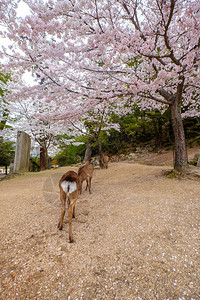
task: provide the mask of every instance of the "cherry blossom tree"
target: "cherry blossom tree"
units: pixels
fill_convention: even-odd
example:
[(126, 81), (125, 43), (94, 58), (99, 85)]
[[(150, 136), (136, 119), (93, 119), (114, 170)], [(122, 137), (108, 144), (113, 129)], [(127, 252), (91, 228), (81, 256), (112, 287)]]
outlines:
[(117, 130), (118, 132), (119, 128), (119, 124), (113, 122), (112, 117), (113, 112), (117, 113), (116, 112), (116, 108), (108, 101), (104, 101), (104, 102), (96, 106), (95, 109), (88, 111), (87, 113), (82, 120), (81, 119), (80, 125), (84, 126), (82, 131), (76, 124), (72, 124), (74, 128), (78, 129), (78, 131), (87, 136), (88, 140), (87, 146), (85, 154), (84, 161), (90, 161), (92, 154), (92, 145), (95, 141), (98, 143), (99, 157), (99, 163), (101, 167), (103, 167), (102, 162), (103, 153), (102, 144), (100, 137), (101, 132), (103, 131), (108, 132), (111, 128)]
[[(31, 98), (35, 101), (42, 101), (52, 107), (51, 118), (73, 122), (77, 122), (88, 110), (93, 109), (101, 103), (109, 101), (118, 105), (130, 98), (141, 106), (141, 109), (157, 108), (163, 111), (170, 106), (175, 142), (175, 170), (184, 170), (187, 166), (187, 152), (182, 117), (182, 108), (187, 107), (187, 114), (195, 116), (200, 114), (199, 100), (200, 76), (199, 68), (200, 40), (199, 36), (200, 24), (200, 0), (78, 0), (71, 1), (59, 0), (40, 1), (36, 0), (23, 0), (30, 8), (31, 14), (24, 19), (10, 16), (4, 4), (4, 19), (7, 27), (3, 34), (12, 41), (8, 49), (2, 48), (2, 56), (7, 58), (4, 72), (12, 70), (15, 77), (9, 88), (13, 90), (12, 100)], [(23, 75), (28, 71), (39, 75), (38, 84), (27, 86), (23, 80)], [(41, 78), (45, 81), (40, 85)]]
[[(45, 105), (39, 101), (35, 103), (31, 101), (23, 101), (23, 100), (5, 105), (5, 109), (10, 111), (10, 116), (9, 123), (11, 127), (4, 131), (4, 137), (14, 140), (16, 139), (17, 133), (19, 131), (25, 131), (31, 138), (33, 147), (40, 147), (40, 170), (49, 168), (49, 161), (48, 156), (49, 153), (54, 156), (58, 150), (58, 143), (57, 136), (65, 133), (71, 135), (71, 128), (65, 126), (64, 121), (56, 121), (48, 116), (49, 106)], [(73, 131), (73, 135), (76, 136), (78, 132)], [(43, 112), (45, 112), (45, 119), (43, 116)], [(70, 140), (71, 144), (75, 140)]]

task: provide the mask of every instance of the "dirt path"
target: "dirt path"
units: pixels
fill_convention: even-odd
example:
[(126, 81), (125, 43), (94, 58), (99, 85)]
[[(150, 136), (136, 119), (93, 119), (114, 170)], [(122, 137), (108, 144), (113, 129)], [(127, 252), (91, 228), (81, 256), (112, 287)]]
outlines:
[(64, 300), (85, 299), (171, 299), (200, 299), (200, 197), (200, 181), (196, 179), (169, 179), (162, 176), (162, 170), (168, 169), (168, 166), (150, 166), (127, 162), (111, 163), (107, 170), (95, 169), (92, 185), (92, 196), (84, 191), (77, 202), (76, 218), (73, 222), (73, 231), (75, 242), (71, 245), (68, 241), (68, 225), (66, 216), (63, 231), (57, 231), (57, 225), (61, 208), (58, 191), (58, 182), (62, 174), (70, 169), (77, 170), (76, 167), (60, 169), (31, 174), (0, 182), (0, 299), (4, 300), (23, 299), (59, 299)]

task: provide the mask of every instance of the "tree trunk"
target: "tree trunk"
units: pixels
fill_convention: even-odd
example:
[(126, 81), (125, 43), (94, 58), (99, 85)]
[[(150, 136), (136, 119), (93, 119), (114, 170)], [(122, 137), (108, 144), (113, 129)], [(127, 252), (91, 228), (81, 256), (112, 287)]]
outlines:
[(188, 163), (187, 150), (185, 136), (182, 118), (181, 113), (181, 101), (180, 101), (177, 96), (172, 103), (170, 107), (171, 107), (171, 117), (173, 130), (175, 143), (174, 164), (174, 169), (178, 171), (180, 171), (184, 170), (188, 167)]
[(40, 149), (40, 170), (44, 170), (49, 168), (48, 159), (48, 153), (47, 149), (46, 149), (42, 147)]
[(91, 160), (92, 152), (92, 141), (93, 140), (89, 139), (87, 145), (85, 154), (84, 159), (84, 161), (90, 161)]
[(99, 154), (99, 164), (101, 168), (103, 168), (102, 157), (103, 159), (102, 145), (100, 138), (99, 140), (99, 135), (97, 138), (98, 142)]

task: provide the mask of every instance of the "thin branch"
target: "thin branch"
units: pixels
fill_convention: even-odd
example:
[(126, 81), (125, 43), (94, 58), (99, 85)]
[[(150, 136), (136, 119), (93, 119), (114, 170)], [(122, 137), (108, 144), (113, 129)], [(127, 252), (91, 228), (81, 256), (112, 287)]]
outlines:
[(97, 21), (102, 33), (104, 33), (103, 29), (100, 23), (99, 15), (98, 14), (97, 1), (95, 0), (96, 12), (96, 17)]
[(86, 132), (85, 132), (76, 125), (71, 121), (70, 120), (71, 125), (80, 132), (83, 133), (83, 134), (89, 136), (87, 137), (91, 137), (91, 134), (89, 134)]
[(200, 89), (200, 86), (195, 85), (191, 84), (186, 85), (189, 86), (196, 88), (194, 89)]
[(109, 14), (112, 28), (114, 29), (115, 28), (114, 25), (112, 16), (111, 11), (109, 6), (108, 11), (109, 9)]
[[(131, 16), (131, 14), (125, 2), (123, 2), (122, 5), (123, 7), (127, 13), (130, 19), (134, 26), (135, 26), (136, 30), (140, 31), (142, 39), (145, 41), (146, 41), (146, 38), (142, 32), (138, 22), (138, 17), (136, 20), (137, 20), (136, 22), (134, 18), (135, 17)], [(136, 11), (136, 6), (134, 10), (134, 14), (136, 17), (137, 12)]]
[(182, 58), (181, 56), (179, 60), (181, 60), (191, 52), (197, 48), (200, 48), (200, 38), (199, 38), (198, 42), (195, 46), (194, 44), (194, 48), (193, 46), (188, 52), (183, 55), (182, 54)]
[(175, 0), (171, 0), (171, 3), (169, 17), (167, 23), (165, 27), (165, 31), (164, 36), (165, 44), (167, 48), (170, 52), (170, 57), (173, 62), (177, 65), (181, 66), (181, 64), (179, 60), (178, 61), (174, 55), (173, 50), (170, 45), (167, 33), (172, 19), (175, 6)]
[[(34, 60), (30, 53), (29, 54), (30, 59), (31, 57), (32, 62), (36, 63), (35, 64), (42, 73), (51, 81), (55, 84), (60, 87), (63, 85), (59, 83), (44, 71), (44, 69), (39, 66)], [(79, 95), (80, 93), (76, 91), (71, 90), (65, 87), (65, 91), (66, 90), (69, 92), (74, 93)]]

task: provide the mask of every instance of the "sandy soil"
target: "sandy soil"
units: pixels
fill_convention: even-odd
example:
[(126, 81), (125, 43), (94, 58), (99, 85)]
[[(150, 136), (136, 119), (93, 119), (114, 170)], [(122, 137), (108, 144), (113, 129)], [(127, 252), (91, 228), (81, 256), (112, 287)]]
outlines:
[(163, 175), (163, 170), (168, 170), (173, 161), (171, 154), (162, 159), (160, 156), (141, 157), (142, 164), (134, 161), (114, 163), (110, 163), (108, 170), (95, 169), (91, 195), (86, 191), (79, 197), (76, 208), (76, 218), (73, 222), (73, 231), (75, 242), (71, 245), (68, 241), (68, 224), (66, 215), (63, 231), (57, 230), (57, 224), (60, 216), (61, 208), (59, 197), (58, 182), (63, 173), (70, 169), (77, 171), (76, 166), (23, 175), (9, 180), (0, 181), (0, 299), (4, 300), (23, 299), (59, 299), (64, 300), (85, 299), (173, 299), (200, 299), (200, 181), (198, 177), (185, 178), (181, 180), (168, 178)]

